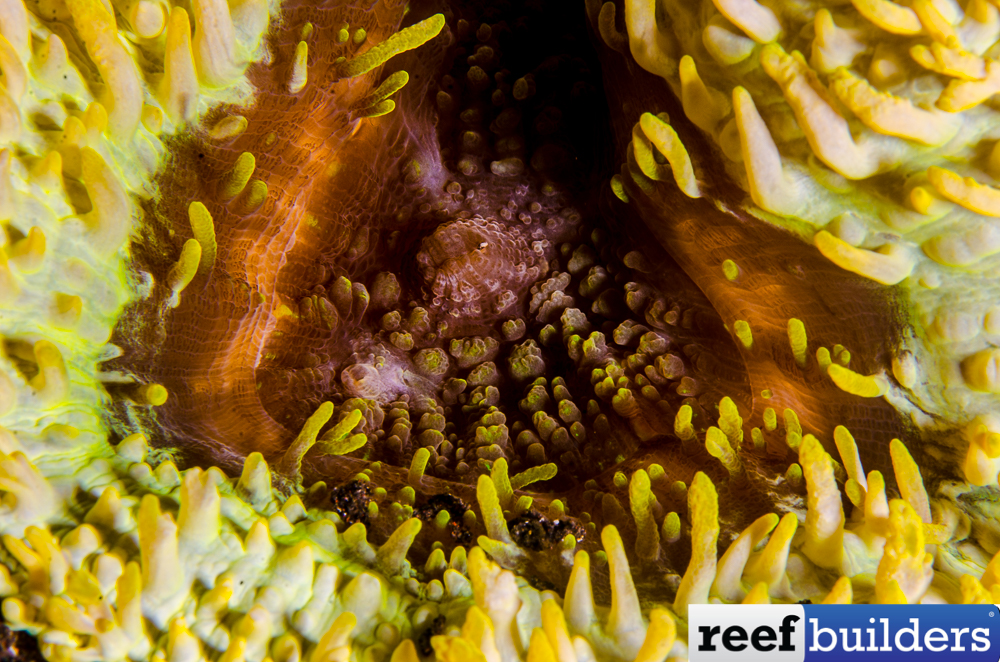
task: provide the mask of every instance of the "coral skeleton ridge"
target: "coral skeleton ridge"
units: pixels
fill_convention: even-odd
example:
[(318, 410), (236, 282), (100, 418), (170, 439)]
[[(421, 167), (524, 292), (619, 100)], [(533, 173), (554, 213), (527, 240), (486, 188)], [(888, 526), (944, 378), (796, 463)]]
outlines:
[(581, 2), (563, 28), (544, 3), (326, 2), (113, 0), (0, 0), (0, 589), (3, 627), (29, 634), (44, 659), (61, 662), (332, 662), (685, 660), (689, 606), (704, 603), (1000, 603), (1000, 399), (1000, 126), (993, 96), (1000, 91), (1000, 12), (992, 1), (793, 3), (742, 0)]

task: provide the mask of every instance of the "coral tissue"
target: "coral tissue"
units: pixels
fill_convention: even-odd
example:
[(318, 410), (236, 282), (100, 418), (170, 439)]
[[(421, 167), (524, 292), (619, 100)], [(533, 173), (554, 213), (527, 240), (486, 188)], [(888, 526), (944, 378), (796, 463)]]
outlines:
[(548, 661), (685, 660), (687, 609), (699, 603), (1000, 603), (996, 494), (1000, 469), (1000, 320), (995, 273), (1000, 254), (1000, 131), (992, 98), (1000, 89), (1000, 12), (987, 0), (804, 4), (726, 0), (547, 3), (223, 0), (172, 4), (166, 0), (0, 0), (0, 594), (4, 627), (32, 635), (43, 658), (59, 662)]

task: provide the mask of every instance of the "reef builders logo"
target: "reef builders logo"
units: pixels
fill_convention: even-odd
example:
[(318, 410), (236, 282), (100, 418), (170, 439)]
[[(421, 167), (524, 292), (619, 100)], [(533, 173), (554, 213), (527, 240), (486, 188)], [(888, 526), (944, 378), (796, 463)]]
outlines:
[(1000, 608), (994, 605), (691, 605), (689, 613), (689, 658), (691, 662), (801, 662), (814, 660), (864, 662), (903, 660), (908, 662), (927, 661), (997, 662), (1000, 658)]

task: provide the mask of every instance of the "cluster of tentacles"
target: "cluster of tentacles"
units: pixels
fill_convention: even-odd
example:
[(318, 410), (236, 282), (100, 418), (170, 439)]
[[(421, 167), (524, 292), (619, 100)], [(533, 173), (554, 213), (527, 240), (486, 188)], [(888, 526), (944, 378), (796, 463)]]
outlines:
[(687, 606), (707, 602), (1000, 602), (1000, 531), (996, 528), (1000, 425), (995, 416), (1000, 315), (991, 302), (1000, 200), (994, 115), (1000, 12), (986, 0), (859, 1), (834, 7), (733, 2), (585, 2), (573, 10), (540, 2), (168, 2), (164, 0), (0, 0), (0, 490), (0, 592), (4, 629), (28, 633), (49, 661), (556, 661), (685, 659)]

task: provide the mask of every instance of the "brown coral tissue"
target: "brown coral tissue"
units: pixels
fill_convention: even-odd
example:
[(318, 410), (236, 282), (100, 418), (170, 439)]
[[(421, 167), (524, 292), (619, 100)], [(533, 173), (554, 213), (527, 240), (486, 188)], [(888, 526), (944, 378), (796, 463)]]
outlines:
[[(616, 523), (626, 540), (636, 540), (625, 477), (652, 465), (661, 516), (687, 512), (685, 488), (701, 470), (718, 486), (724, 543), (778, 503), (803, 506), (806, 489), (788, 468), (796, 455), (767, 418), (792, 410), (786, 428), (832, 440), (836, 424), (852, 430), (866, 468), (888, 468), (888, 439), (904, 434), (904, 422), (883, 399), (863, 400), (838, 389), (813, 360), (800, 365), (789, 347), (788, 320), (802, 320), (812, 345), (851, 347), (853, 369), (866, 375), (885, 365), (894, 334), (891, 293), (832, 264), (796, 237), (740, 211), (744, 194), (714, 162), (721, 157), (689, 122), (667, 86), (596, 36), (582, 3), (539, 1), (320, 3), (291, 0), (269, 32), (270, 59), (248, 71), (257, 94), (252, 106), (216, 108), (197, 126), (171, 140), (156, 198), (145, 204), (145, 233), (132, 245), (134, 273), (164, 284), (192, 230), (189, 205), (200, 201), (212, 218), (217, 252), (176, 301), (162, 284), (125, 311), (113, 340), (124, 352), (105, 366), (168, 389), (168, 402), (152, 409), (117, 397), (111, 415), (119, 431), (141, 429), (185, 466), (218, 466), (237, 476), (247, 455), (257, 452), (282, 474), (277, 489), (305, 488), (307, 505), (321, 503), (384, 540), (397, 523), (367, 515), (376, 493), (415, 484), (416, 514), (429, 523), (447, 512), (447, 528), (426, 527), (410, 552), (419, 560), (439, 541), (446, 549), (468, 544), (484, 531), (482, 521), (470, 516), (477, 479), (505, 461), (520, 499), (510, 515), (510, 532), (528, 557), (524, 572), (538, 586), (564, 590), (570, 566), (546, 560), (567, 534), (596, 551), (602, 526)], [(630, 162), (633, 127), (644, 113), (665, 114), (696, 162), (700, 199), (667, 182), (637, 195), (616, 196), (608, 182)], [(446, 17), (440, 35), (361, 76), (346, 76), (343, 60), (362, 39), (376, 43), (437, 13)], [(765, 432), (727, 466), (697, 441), (719, 417), (723, 401)], [(690, 544), (665, 542), (665, 551), (637, 571), (637, 583), (650, 599), (671, 600), (691, 554)], [(297, 44), (308, 43), (308, 80), (300, 91), (290, 89)], [(734, 323), (754, 319), (752, 349), (733, 338)], [(246, 116), (246, 131), (235, 135), (217, 128), (232, 115)], [(253, 156), (253, 173), (233, 195), (243, 154)], [(319, 439), (301, 458), (303, 428)], [(727, 259), (740, 266), (737, 279), (723, 267)], [(370, 483), (354, 478), (366, 468)]]

